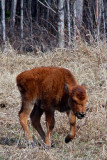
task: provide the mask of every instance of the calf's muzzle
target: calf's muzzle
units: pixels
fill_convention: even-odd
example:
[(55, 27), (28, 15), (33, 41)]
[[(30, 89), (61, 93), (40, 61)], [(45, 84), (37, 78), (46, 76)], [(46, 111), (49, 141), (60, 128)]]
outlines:
[(78, 119), (80, 119), (84, 118), (85, 114), (84, 112), (77, 112), (76, 115)]

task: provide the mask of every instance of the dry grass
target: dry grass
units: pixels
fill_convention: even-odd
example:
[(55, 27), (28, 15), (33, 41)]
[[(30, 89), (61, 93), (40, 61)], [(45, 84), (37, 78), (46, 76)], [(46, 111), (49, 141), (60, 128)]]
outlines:
[[(16, 55), (15, 52), (9, 49), (8, 50), (7, 54), (0, 54), (0, 160), (8, 159), (11, 160), (31, 159), (40, 160), (103, 160), (107, 160), (107, 154), (106, 156), (107, 148), (106, 144), (107, 136), (106, 115), (107, 103), (107, 48), (105, 43), (100, 43), (99, 46), (88, 46), (86, 43), (78, 42), (76, 46), (70, 50), (64, 49), (63, 50), (59, 49), (55, 50), (54, 52), (43, 54), (39, 52), (37, 55)], [(65, 144), (64, 139), (69, 131), (69, 125), (68, 120), (66, 115), (56, 112), (56, 124), (54, 130), (52, 134), (52, 139), (54, 144), (54, 148), (48, 149), (44, 148), (42, 144), (41, 147), (39, 143), (41, 141), (39, 136), (30, 125), (32, 132), (33, 136), (36, 135), (37, 142), (38, 142), (34, 149), (25, 148), (24, 138), (23, 131), (20, 126), (18, 118), (18, 112), (20, 109), (20, 95), (16, 86), (15, 78), (20, 72), (39, 66), (61, 66), (67, 68), (72, 71), (76, 78), (79, 84), (85, 83), (87, 87), (88, 100), (87, 109), (87, 113), (86, 117), (82, 120), (77, 120), (76, 132), (76, 136), (74, 140), (68, 144)], [(42, 124), (45, 129), (45, 124), (44, 117), (42, 117)]]

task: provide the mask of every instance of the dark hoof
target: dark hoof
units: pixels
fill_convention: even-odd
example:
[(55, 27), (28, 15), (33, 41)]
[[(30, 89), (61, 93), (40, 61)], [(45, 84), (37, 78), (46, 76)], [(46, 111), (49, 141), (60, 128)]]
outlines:
[(72, 139), (69, 134), (68, 134), (65, 139), (65, 143), (69, 143), (71, 140)]

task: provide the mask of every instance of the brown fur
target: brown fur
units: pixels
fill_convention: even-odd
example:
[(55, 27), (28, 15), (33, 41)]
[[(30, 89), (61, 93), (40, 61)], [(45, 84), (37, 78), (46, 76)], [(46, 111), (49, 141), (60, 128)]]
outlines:
[[(54, 111), (57, 110), (61, 112), (65, 112), (68, 114), (70, 123), (70, 132), (66, 138), (65, 141), (66, 143), (73, 139), (75, 135), (75, 133), (76, 116), (80, 119), (84, 117), (85, 113), (85, 105), (87, 100), (86, 91), (85, 87), (83, 86), (78, 85), (74, 77), (70, 71), (66, 69), (57, 67), (42, 67), (38, 68), (34, 68), (34, 69), (23, 72), (17, 76), (17, 85), (21, 94), (22, 102), (22, 106), (19, 115), (20, 122), (26, 134), (27, 138), (28, 141), (32, 141), (32, 138), (28, 128), (27, 121), (29, 114), (34, 127), (38, 132), (47, 145), (51, 146), (50, 133), (54, 127), (55, 120), (54, 117)], [(43, 113), (45, 111), (47, 131), (46, 136), (42, 128), (40, 123), (40, 119)]]

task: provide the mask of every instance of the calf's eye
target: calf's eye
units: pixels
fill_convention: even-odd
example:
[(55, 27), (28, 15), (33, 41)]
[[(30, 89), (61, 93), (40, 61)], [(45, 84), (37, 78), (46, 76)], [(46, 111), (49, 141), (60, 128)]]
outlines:
[(73, 99), (72, 98), (72, 102), (76, 104), (78, 103)]

